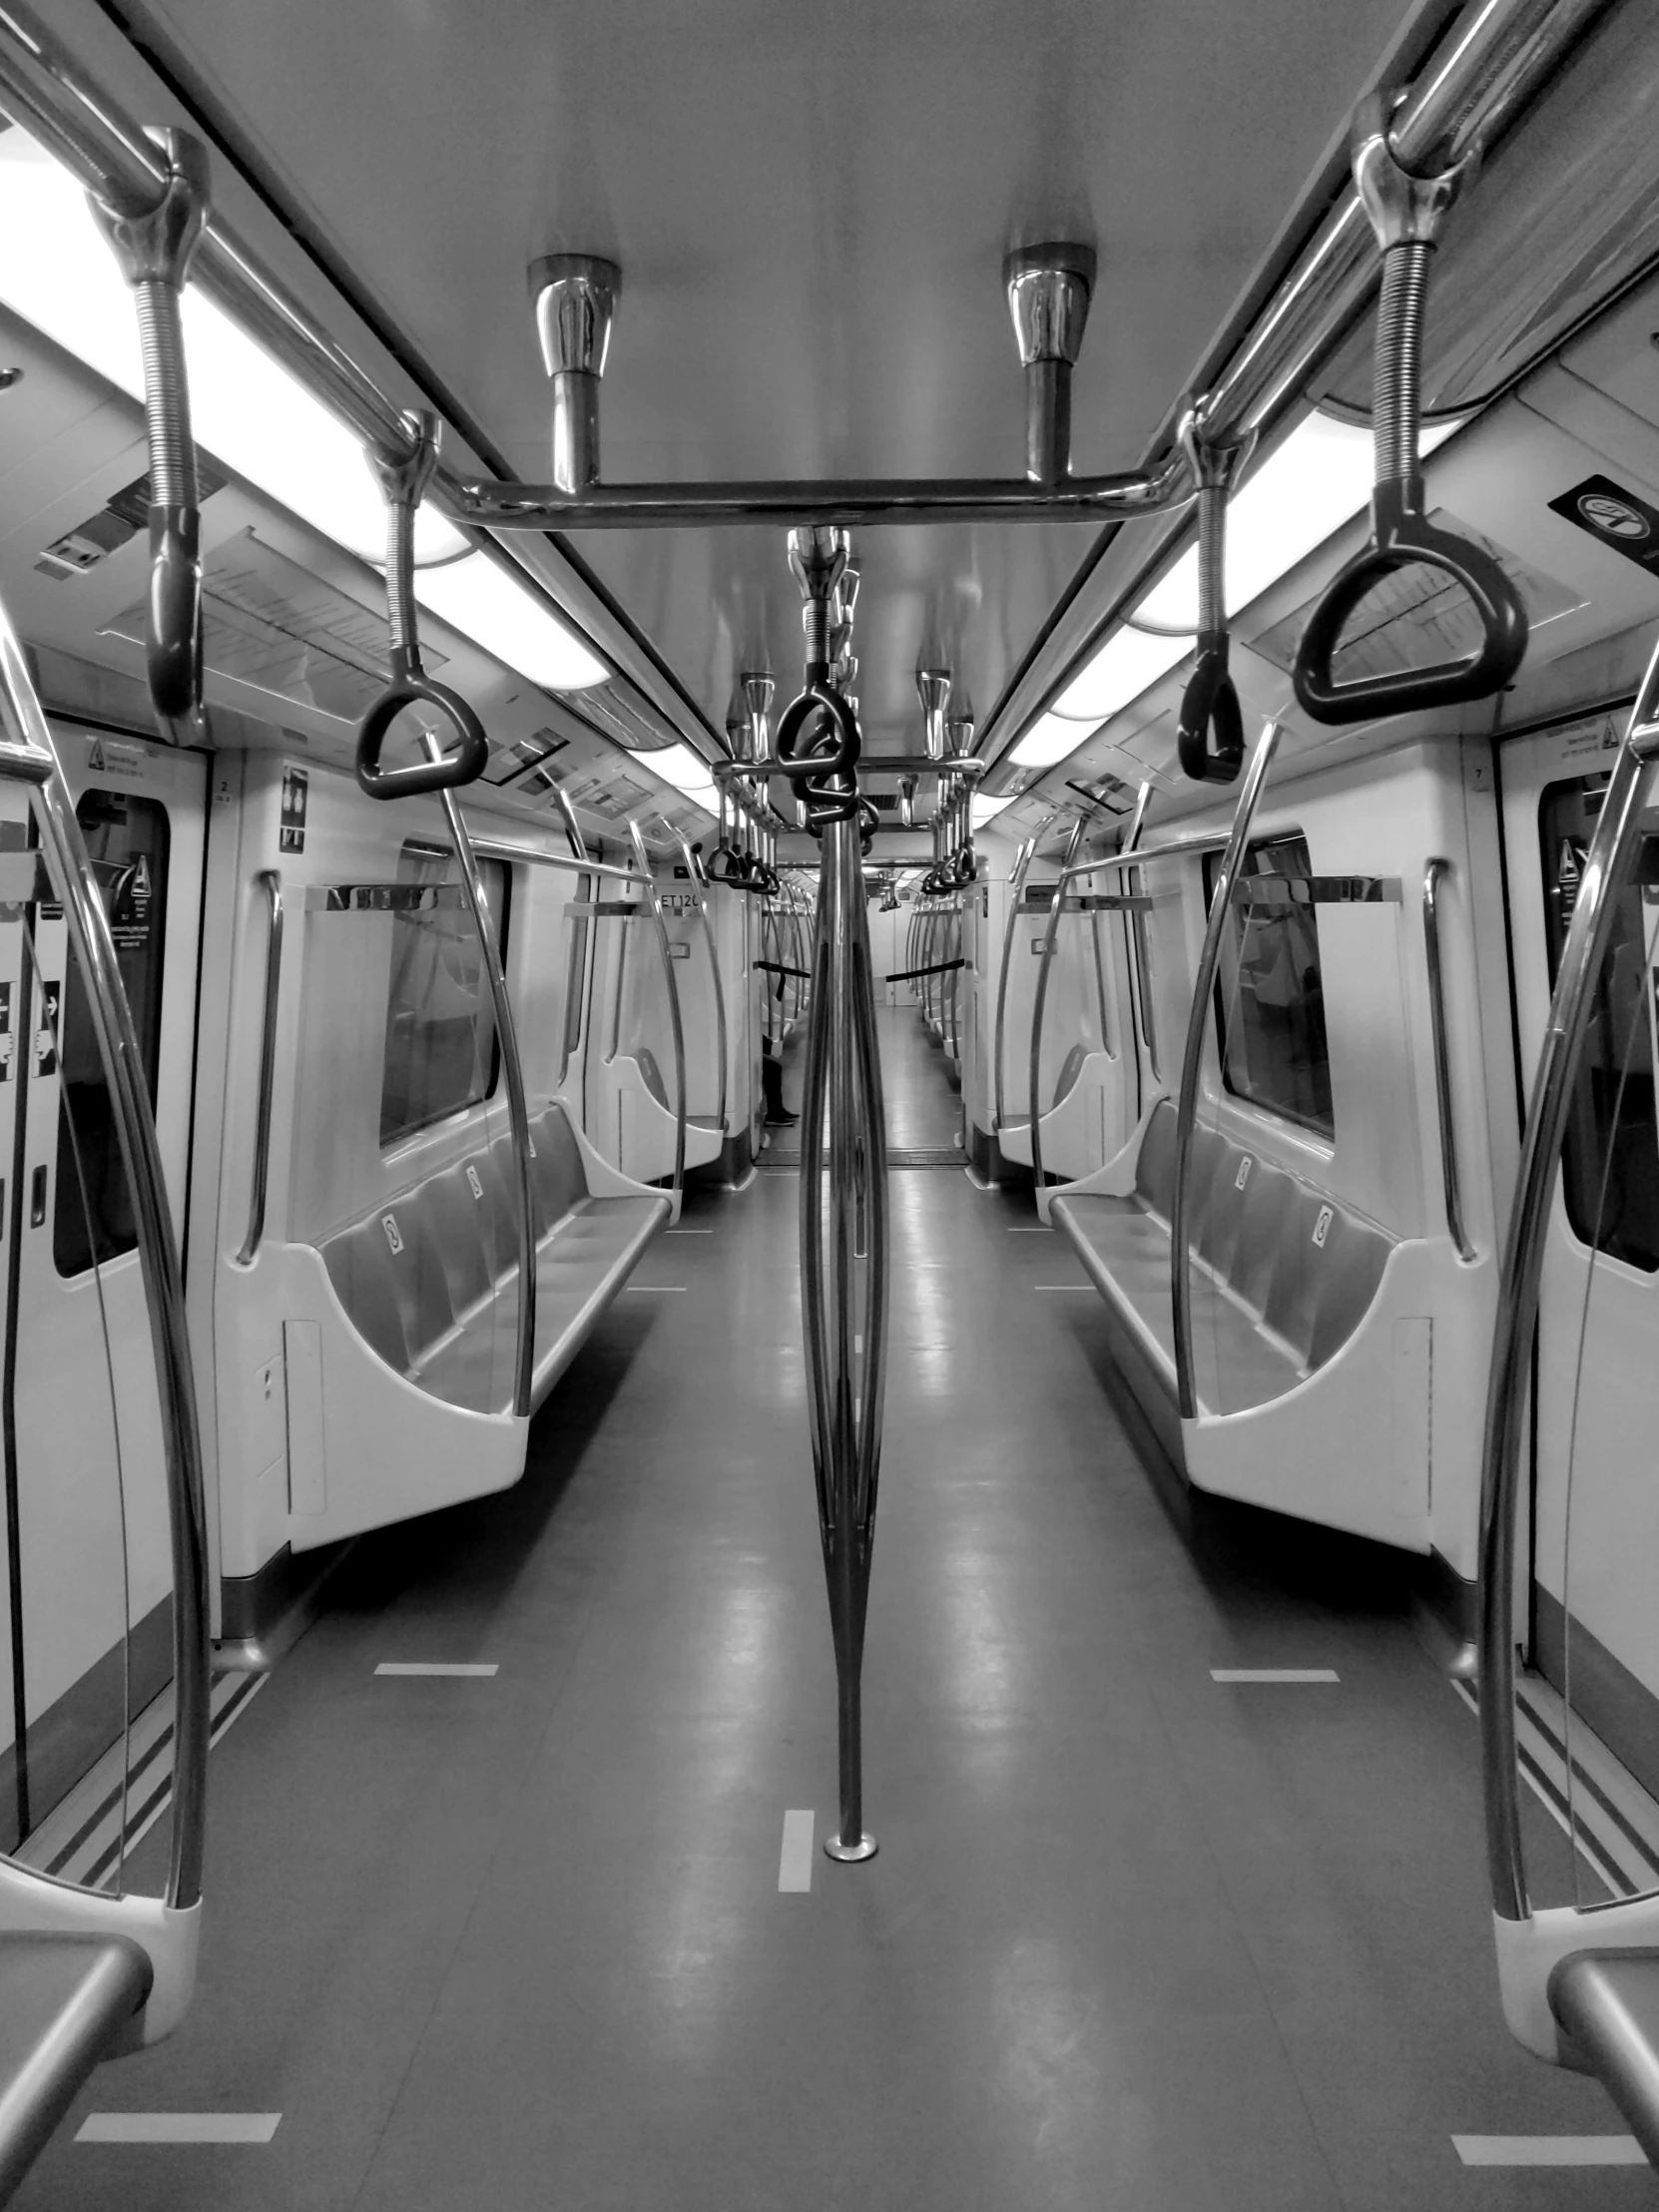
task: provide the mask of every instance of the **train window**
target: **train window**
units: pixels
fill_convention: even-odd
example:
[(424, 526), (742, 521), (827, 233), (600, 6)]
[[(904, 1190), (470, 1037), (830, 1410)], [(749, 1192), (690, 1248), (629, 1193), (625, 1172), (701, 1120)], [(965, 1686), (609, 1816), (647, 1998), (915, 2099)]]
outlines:
[[(1649, 967), (1640, 881), (1654, 879), (1659, 838), (1649, 838), (1641, 866), (1619, 892), (1599, 987), (1592, 999), (1562, 1156), (1562, 1190), (1570, 1227), (1583, 1242), (1644, 1272), (1659, 1272), (1659, 1146), (1645, 981)], [(1549, 971), (1552, 984), (1575, 902), (1581, 871), (1607, 780), (1600, 774), (1553, 783), (1540, 796), (1539, 826)]]
[[(1216, 990), (1216, 1008), (1224, 1085), (1232, 1095), (1330, 1138), (1335, 1133), (1316, 906), (1309, 904), (1235, 906), (1223, 938)], [(1247, 850), (1244, 874), (1306, 877), (1312, 872), (1306, 838), (1293, 834), (1253, 844)], [(1213, 896), (1220, 855), (1210, 854), (1204, 860), (1206, 900)]]
[[(61, 1082), (53, 1230), (54, 1261), (60, 1274), (71, 1277), (135, 1249), (137, 1238), (129, 1187), (85, 989), (72, 951), (66, 955), (61, 1028)], [(166, 891), (170, 838), (167, 813), (159, 801), (96, 789), (83, 795), (76, 812), (108, 913), (120, 972), (129, 999), (152, 1104), (158, 1080)]]
[[(499, 1048), (483, 957), (469, 911), (457, 895), (444, 902), (394, 914), (380, 1112), (380, 1143), (383, 1149), (490, 1096), (499, 1070)], [(436, 885), (450, 883), (451, 854), (410, 839), (399, 854), (397, 881)], [(497, 916), (503, 952), (506, 940), (508, 876), (503, 862), (481, 860), (478, 864), (492, 914)]]
[[(1131, 911), (1135, 950), (1136, 985), (1142, 1028), (1150, 1071), (1155, 1081), (1162, 1081), (1159, 1041), (1155, 1014), (1155, 991), (1152, 962), (1151, 939), (1146, 910), (1137, 908)], [(1141, 895), (1144, 887), (1144, 870), (1126, 870), (1128, 879), (1126, 887), (1132, 895)]]

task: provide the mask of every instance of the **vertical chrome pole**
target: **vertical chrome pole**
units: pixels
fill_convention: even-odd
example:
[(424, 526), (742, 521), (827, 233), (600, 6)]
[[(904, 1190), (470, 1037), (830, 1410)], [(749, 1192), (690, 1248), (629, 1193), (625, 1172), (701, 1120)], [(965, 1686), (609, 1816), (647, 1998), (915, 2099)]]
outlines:
[(1280, 724), (1271, 720), (1264, 728), (1253, 754), (1214, 890), (1190, 1008), (1177, 1106), (1171, 1218), (1171, 1258), (1175, 1354), (1180, 1417), (1195, 1418), (1198, 1410), (1192, 1333), (1190, 1261), (1187, 1236), (1189, 1174), (1200, 1065), (1224, 929), (1231, 906), (1252, 824), (1280, 735)]
[[(527, 1419), (533, 1394), (537, 1253), (527, 1100), (515, 1024), (501, 958), (498, 919), (491, 915), (471, 840), (453, 789), (444, 789), (440, 795), (489, 984), (507, 1096), (517, 1187), (517, 1239), (519, 1247), (520, 1279), (512, 1412)], [(424, 734), (424, 748), (434, 762), (445, 757), (441, 737), (429, 731)]]
[(1514, 1718), (1514, 1550), (1520, 1451), (1530, 1397), (1530, 1370), (1545, 1240), (1563, 1140), (1595, 986), (1605, 961), (1621, 882), (1638, 837), (1641, 803), (1659, 750), (1659, 652), (1657, 648), (1646, 671), (1626, 737), (1616, 756), (1575, 898), (1527, 1108), (1522, 1154), (1504, 1248), (1486, 1404), (1481, 1473), (1479, 1549), (1479, 1704), (1488, 1867), (1494, 1913), (1505, 1921), (1525, 1921), (1529, 1912), (1520, 1825)]

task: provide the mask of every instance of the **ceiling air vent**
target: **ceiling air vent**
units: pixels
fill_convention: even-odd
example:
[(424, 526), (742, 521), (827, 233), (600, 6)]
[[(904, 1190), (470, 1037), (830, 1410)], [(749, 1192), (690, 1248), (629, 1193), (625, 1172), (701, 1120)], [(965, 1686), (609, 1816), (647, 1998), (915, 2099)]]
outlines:
[[(129, 541), (147, 525), (151, 494), (151, 479), (147, 473), (113, 494), (101, 510), (42, 550), (35, 565), (39, 572), (59, 580), (86, 572)], [(227, 476), (198, 454), (198, 497), (204, 502), (225, 485)]]

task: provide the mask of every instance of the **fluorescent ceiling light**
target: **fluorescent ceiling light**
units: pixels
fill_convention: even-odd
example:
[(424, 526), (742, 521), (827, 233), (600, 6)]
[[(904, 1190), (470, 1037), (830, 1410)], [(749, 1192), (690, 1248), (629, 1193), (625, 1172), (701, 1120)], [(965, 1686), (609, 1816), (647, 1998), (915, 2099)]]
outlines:
[(1018, 794), (1009, 794), (1004, 796), (974, 795), (971, 801), (971, 813), (972, 827), (976, 829), (984, 827), (1013, 802)]
[[(356, 434), (199, 290), (187, 286), (183, 308), (194, 434), (201, 446), (339, 545), (378, 564), (385, 554), (385, 507)], [(144, 382), (133, 299), (77, 182), (20, 129), (0, 133), (0, 300), (123, 390), (142, 400)], [(609, 671), (543, 603), (482, 554), (416, 576), (421, 601), (516, 671), (554, 691), (582, 688), (603, 681)], [(450, 561), (468, 542), (444, 515), (423, 503), (416, 521), (416, 561)]]
[(700, 804), (707, 805), (715, 800), (717, 794), (714, 780), (707, 763), (682, 742), (657, 751), (636, 754), (634, 758), (662, 780)]
[(1076, 721), (1051, 712), (1043, 716), (1030, 727), (1012, 751), (1013, 762), (1032, 767), (1046, 768), (1062, 760), (1081, 746), (1089, 733), (1080, 727)]
[[(1375, 463), (1372, 430), (1313, 413), (1296, 427), (1230, 503), (1227, 528), (1226, 595), (1229, 614), (1239, 613), (1365, 506), (1372, 495)], [(1106, 644), (1057, 699), (1052, 712), (1069, 719), (1099, 724), (1136, 697), (1193, 650), (1191, 636), (1165, 637), (1121, 629)], [(1192, 632), (1198, 623), (1197, 548), (1193, 544), (1133, 612), (1146, 622)], [(1423, 429), (1420, 449), (1425, 456), (1458, 425), (1442, 424)]]
[(415, 592), (422, 605), (534, 683), (556, 692), (580, 690), (606, 681), (609, 671), (581, 640), (486, 553), (475, 552), (460, 561), (415, 572)]

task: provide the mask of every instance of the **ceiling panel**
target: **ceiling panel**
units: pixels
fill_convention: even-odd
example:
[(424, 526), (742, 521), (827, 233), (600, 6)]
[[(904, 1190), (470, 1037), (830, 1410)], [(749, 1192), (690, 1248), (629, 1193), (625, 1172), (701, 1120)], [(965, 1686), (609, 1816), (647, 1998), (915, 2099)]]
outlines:
[[(547, 399), (524, 287), (527, 262), (548, 251), (601, 253), (621, 263), (625, 281), (604, 389), (604, 473), (619, 479), (1018, 473), (1022, 450), (1020, 374), (998, 278), (1007, 247), (1059, 235), (1095, 244), (1103, 265), (1075, 390), (1076, 462), (1086, 471), (1133, 465), (1396, 27), (1399, 0), (836, 0), (815, 8), (769, 0), (497, 0), (485, 7), (410, 0), (365, 9), (327, 0), (160, 0), (122, 12), (182, 56), (221, 118), (528, 479), (545, 479)], [(862, 533), (858, 684), (873, 746), (915, 746), (915, 667), (948, 662), (964, 701), (983, 718), (1092, 541), (1087, 526), (1006, 526)], [(740, 669), (771, 662), (784, 690), (799, 664), (798, 604), (779, 531), (589, 533), (581, 551), (719, 727)]]

